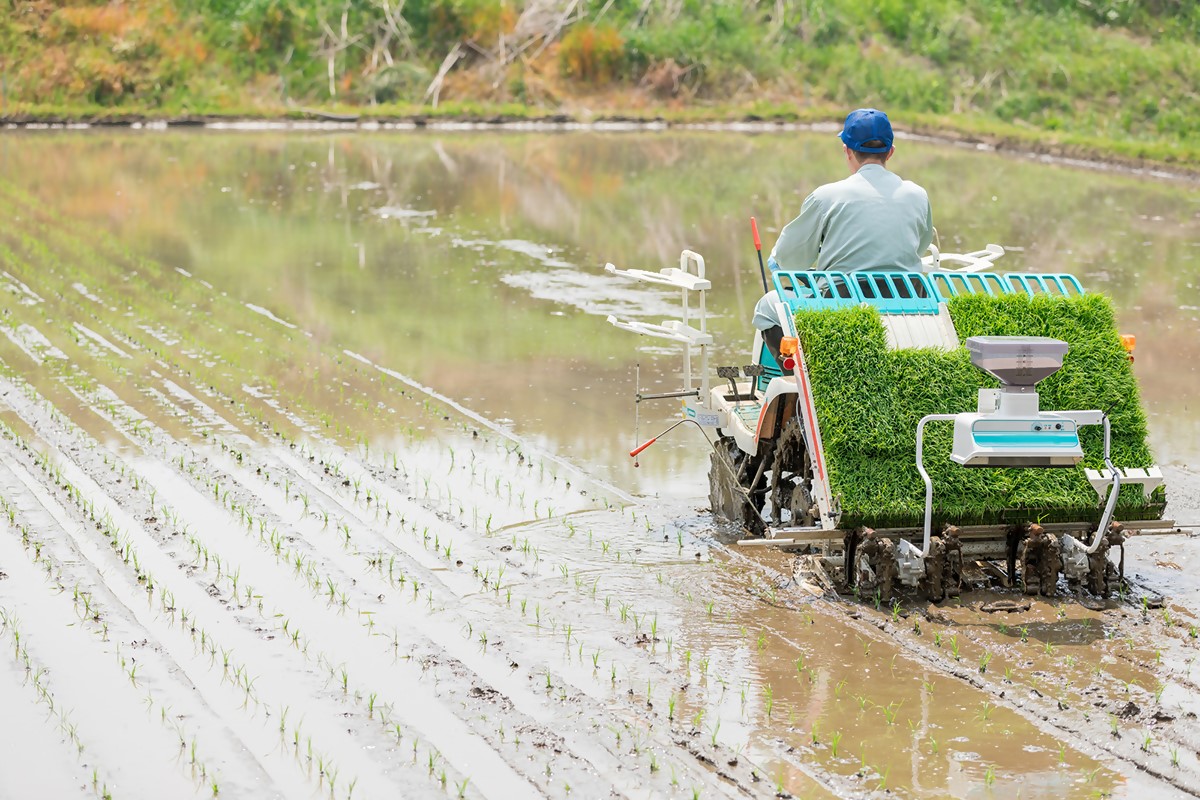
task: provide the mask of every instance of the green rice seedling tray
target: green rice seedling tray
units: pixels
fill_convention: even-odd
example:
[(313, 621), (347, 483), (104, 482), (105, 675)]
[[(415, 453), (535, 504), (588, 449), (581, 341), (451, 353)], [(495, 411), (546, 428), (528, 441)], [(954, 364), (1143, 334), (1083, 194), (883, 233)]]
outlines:
[[(796, 322), (812, 386), (832, 495), (841, 503), (840, 529), (864, 525), (887, 528), (921, 525), (924, 512), (924, 485), (915, 466), (915, 434), (918, 421), (927, 414), (950, 414), (976, 410), (979, 389), (999, 384), (971, 364), (967, 348), (888, 350), (879, 311), (866, 305), (830, 310), (796, 312)], [(1021, 294), (994, 296), (975, 294), (950, 298), (948, 308), (960, 341), (979, 335), (1051, 336), (1065, 341), (1071, 346), (1061, 369), (1038, 385), (1043, 411), (1101, 409), (1111, 416), (1113, 463), (1120, 468), (1144, 468), (1154, 465), (1147, 440), (1147, 425), (1131, 363), (1119, 337), (1110, 300), (1101, 295), (1051, 296)], [(925, 432), (925, 464), (934, 482), (934, 523), (987, 524), (1033, 521), (1098, 522), (1102, 510), (1096, 492), (1086, 479), (1084, 468), (1102, 469), (1102, 431), (1097, 427), (1080, 431), (1086, 459), (1078, 467), (1049, 469), (963, 468), (950, 460), (952, 427), (933, 423)], [(1118, 519), (1160, 519), (1166, 502), (1162, 486), (1146, 498), (1140, 485), (1123, 486), (1116, 511)]]

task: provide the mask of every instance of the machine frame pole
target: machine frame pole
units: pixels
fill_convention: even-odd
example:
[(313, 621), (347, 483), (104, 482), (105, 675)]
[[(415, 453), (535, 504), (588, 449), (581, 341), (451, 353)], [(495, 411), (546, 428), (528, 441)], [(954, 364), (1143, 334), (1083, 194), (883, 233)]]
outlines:
[[(1103, 459), (1112, 477), (1112, 486), (1098, 528), (1086, 550), (1088, 554), (1096, 553), (1111, 521), (1119, 493), (1121, 481), (1120, 473), (1111, 461), (1111, 427), (1107, 413), (1093, 410), (1053, 412), (1060, 416), (1073, 420), (1077, 426), (1103, 425), (1104, 445)], [(932, 481), (923, 464), (923, 432), (927, 422), (954, 421), (957, 415), (945, 414), (932, 414), (924, 417), (919, 421), (916, 432), (916, 466), (925, 484), (926, 494), (921, 557), (928, 557), (931, 539), (931, 525), (933, 490)]]

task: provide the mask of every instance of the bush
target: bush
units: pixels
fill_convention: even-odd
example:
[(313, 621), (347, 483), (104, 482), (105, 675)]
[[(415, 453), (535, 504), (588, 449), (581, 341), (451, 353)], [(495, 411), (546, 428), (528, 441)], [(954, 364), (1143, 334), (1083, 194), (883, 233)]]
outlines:
[(409, 62), (398, 62), (374, 73), (368, 80), (368, 91), (376, 103), (388, 103), (400, 101), (417, 101), (432, 79), (432, 75), (419, 65)]
[(587, 24), (580, 24), (571, 28), (563, 38), (558, 51), (559, 68), (563, 75), (585, 82), (595, 84), (608, 83), (620, 73), (624, 62), (624, 41), (616, 29), (608, 26), (595, 26)]

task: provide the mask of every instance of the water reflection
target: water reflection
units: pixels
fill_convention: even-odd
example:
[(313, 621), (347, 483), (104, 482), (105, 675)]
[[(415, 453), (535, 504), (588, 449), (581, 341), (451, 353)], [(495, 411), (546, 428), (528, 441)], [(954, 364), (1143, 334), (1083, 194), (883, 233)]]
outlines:
[[(709, 304), (720, 362), (743, 361), (750, 335), (749, 310), (761, 289), (746, 218), (757, 215), (768, 245), (811, 188), (844, 175), (842, 154), (827, 135), (703, 133), (481, 133), (277, 134), (82, 132), (7, 136), (0, 139), (0, 167), (8, 179), (68, 216), (108, 225), (134, 250), (184, 270), (313, 334), (313, 347), (337, 346), (412, 375), (621, 484), (683, 498), (703, 492), (703, 444), (692, 434), (659, 444), (636, 473), (623, 454), (633, 441), (633, 364), (640, 361), (643, 384), (655, 390), (676, 388), (678, 364), (668, 348), (608, 328), (604, 314), (642, 315), (655, 322), (670, 315), (675, 294), (631, 285), (603, 274), (604, 261), (645, 269), (672, 265), (684, 246), (705, 254), (714, 288)], [(1200, 461), (1200, 370), (1200, 195), (1193, 185), (1078, 169), (928, 143), (902, 141), (893, 166), (929, 189), (943, 250), (969, 250), (994, 241), (1009, 247), (1009, 270), (1065, 270), (1114, 298), (1123, 329), (1139, 335), (1137, 371), (1151, 418), (1152, 443), (1163, 464), (1193, 465)], [(676, 408), (670, 403), (642, 412), (642, 438), (660, 429)]]

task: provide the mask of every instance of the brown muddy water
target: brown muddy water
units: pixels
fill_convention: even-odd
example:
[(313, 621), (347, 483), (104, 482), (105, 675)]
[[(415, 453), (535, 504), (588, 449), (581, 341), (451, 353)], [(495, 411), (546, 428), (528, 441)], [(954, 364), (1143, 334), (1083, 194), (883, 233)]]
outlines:
[[(913, 602), (890, 610), (807, 595), (792, 582), (788, 556), (739, 551), (707, 514), (706, 447), (692, 432), (663, 440), (632, 467), (634, 366), (648, 389), (677, 389), (676, 353), (607, 326), (607, 313), (660, 321), (674, 314), (675, 296), (607, 277), (602, 264), (659, 269), (688, 247), (707, 257), (718, 361), (738, 361), (749, 347), (749, 311), (760, 289), (746, 218), (755, 213), (769, 242), (814, 185), (842, 176), (841, 154), (826, 134), (480, 132), (352, 134), (68, 132), (0, 136), (0, 738), (0, 797), (979, 797), (1173, 797), (1200, 793), (1196, 547), (1187, 536), (1141, 538), (1128, 548), (1137, 596), (1102, 607), (1062, 599), (1009, 615), (982, 614), (976, 596), (937, 609)], [(1136, 367), (1176, 520), (1200, 523), (1200, 195), (1195, 186), (904, 140), (894, 165), (929, 188), (944, 251), (1005, 244), (1009, 270), (1067, 270), (1114, 299), (1124, 331), (1139, 335)], [(640, 438), (659, 431), (675, 414), (670, 404), (641, 410)]]

